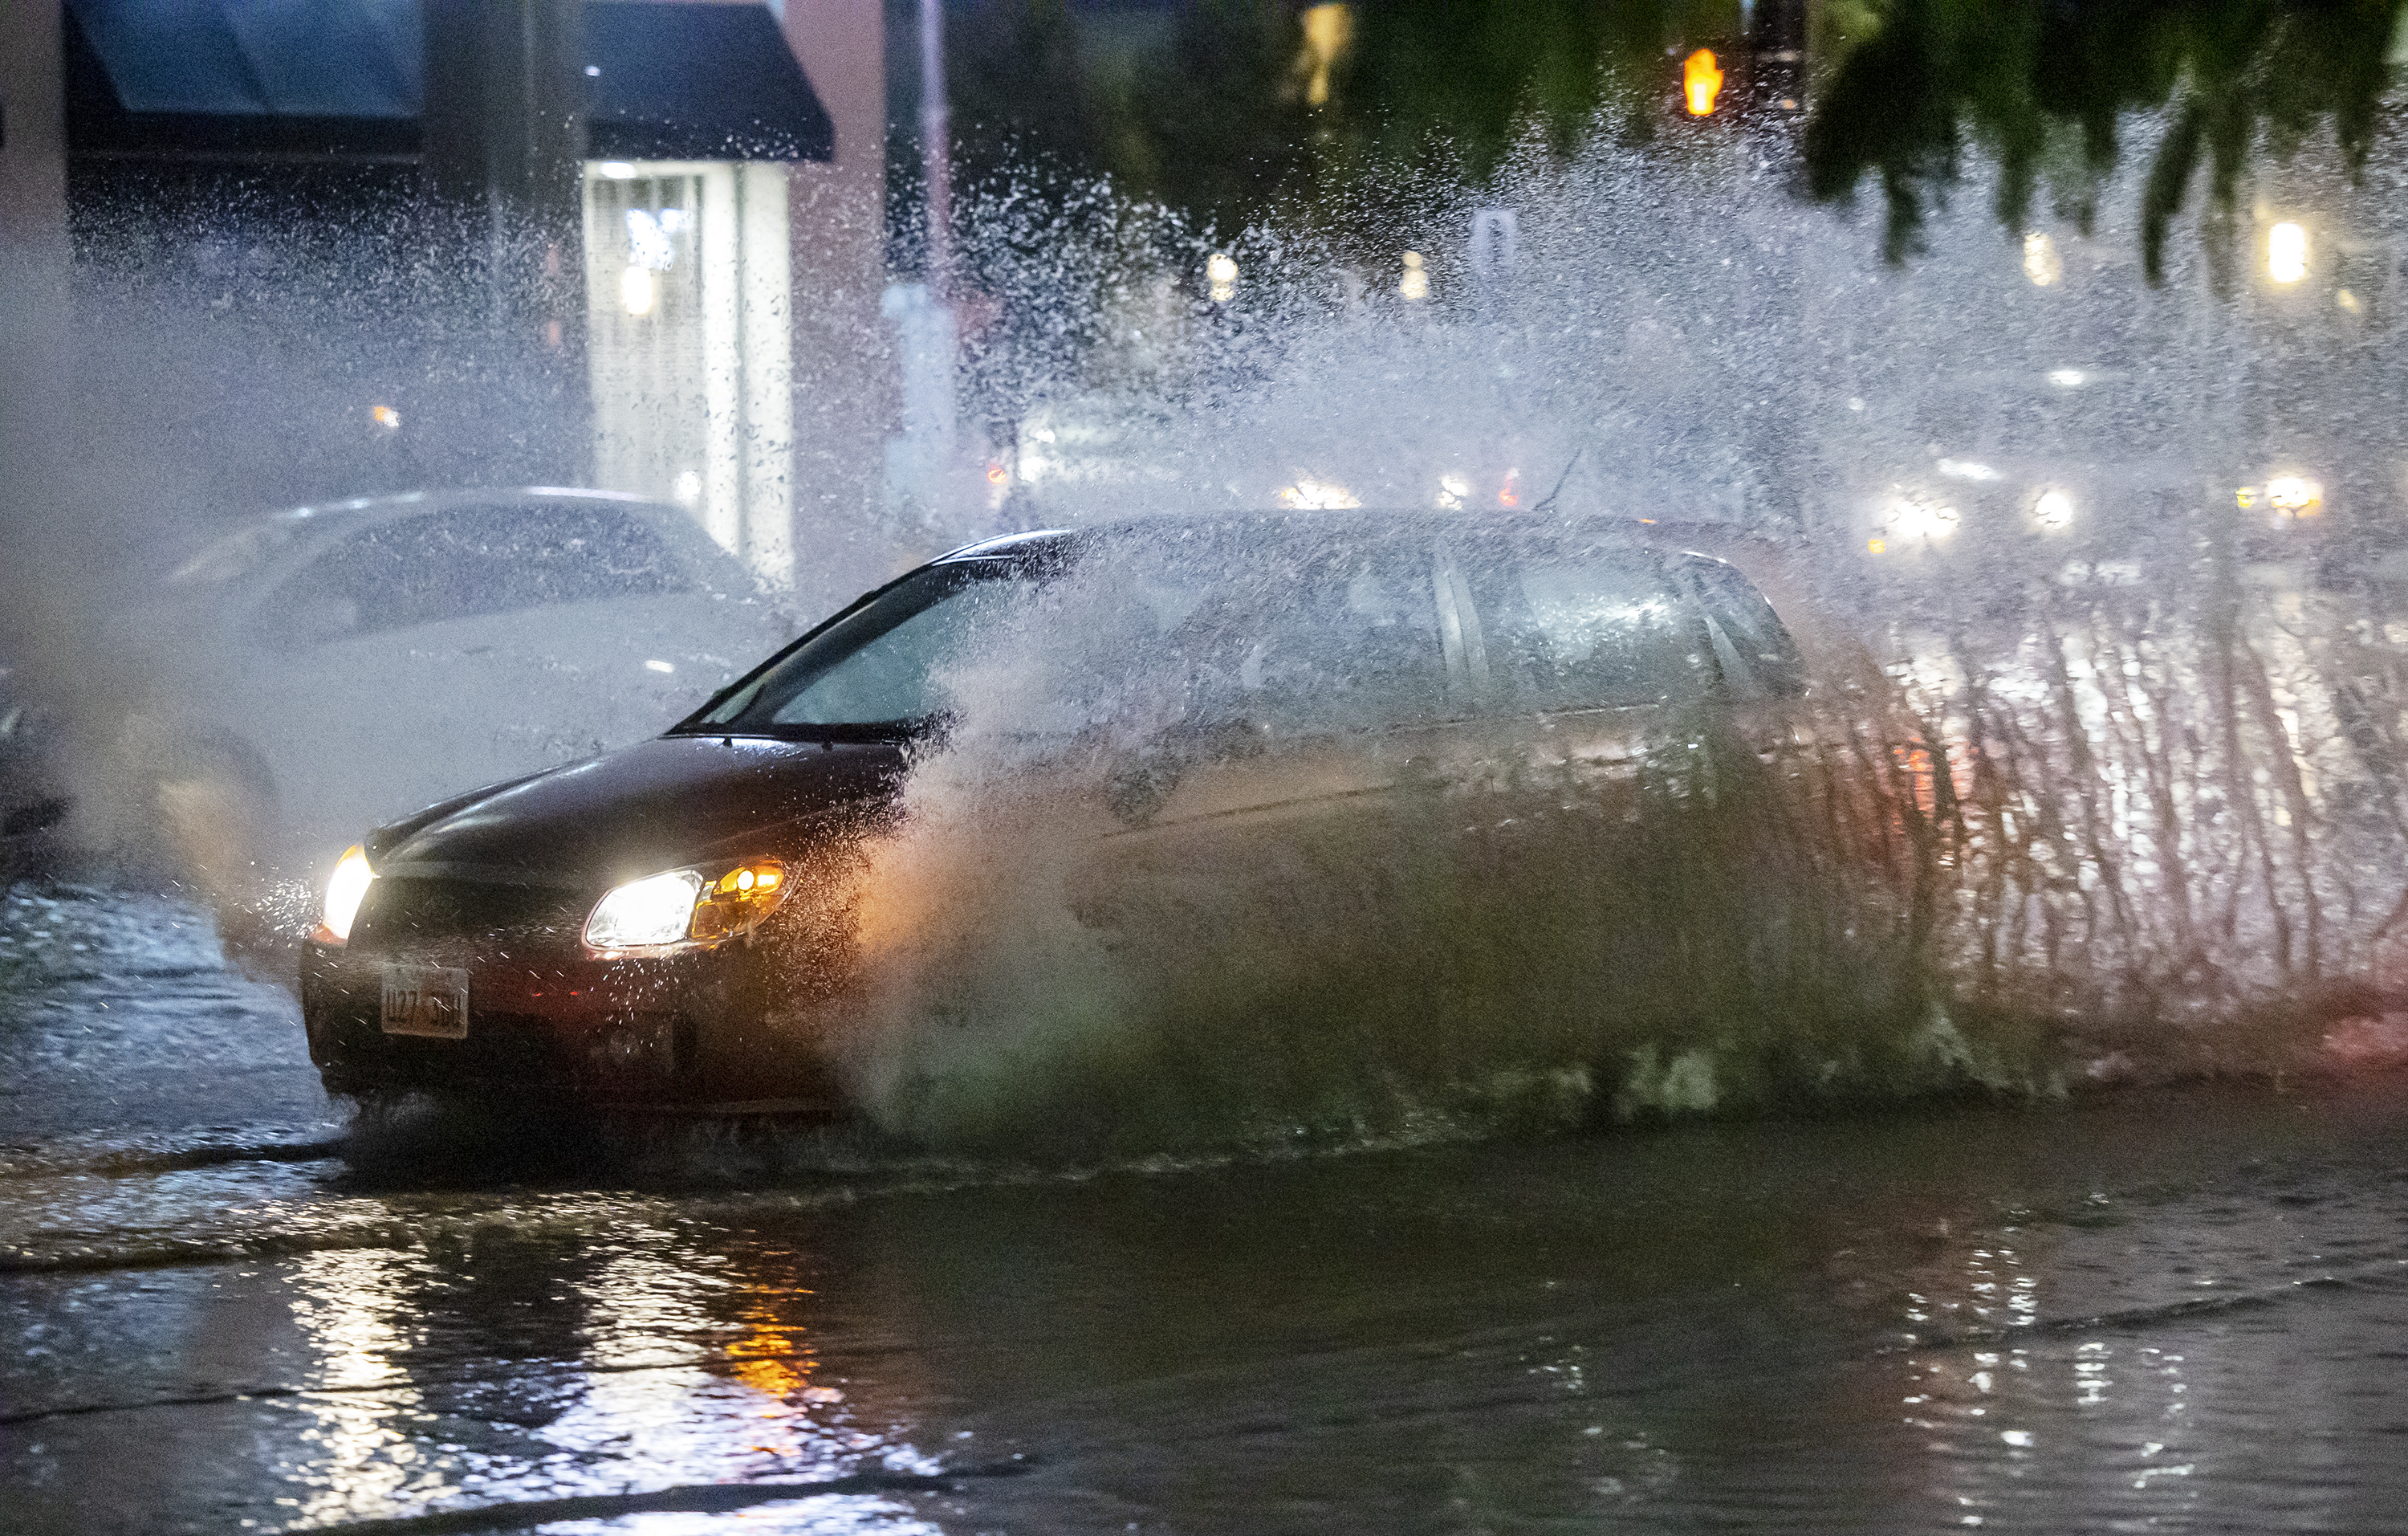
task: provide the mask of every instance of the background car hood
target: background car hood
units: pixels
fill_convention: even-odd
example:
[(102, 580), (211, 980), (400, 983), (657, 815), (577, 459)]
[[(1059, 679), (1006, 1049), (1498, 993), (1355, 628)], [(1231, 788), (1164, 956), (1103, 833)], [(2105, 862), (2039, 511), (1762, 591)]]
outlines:
[(903, 752), (896, 744), (817, 744), (748, 738), (679, 736), (657, 739), (438, 805), (378, 832), (368, 842), (370, 855), (380, 872), (405, 866), (522, 876), (565, 883), (616, 882), (710, 856), (741, 857), (776, 849), (779, 837), (800, 819), (882, 806), (903, 775)]

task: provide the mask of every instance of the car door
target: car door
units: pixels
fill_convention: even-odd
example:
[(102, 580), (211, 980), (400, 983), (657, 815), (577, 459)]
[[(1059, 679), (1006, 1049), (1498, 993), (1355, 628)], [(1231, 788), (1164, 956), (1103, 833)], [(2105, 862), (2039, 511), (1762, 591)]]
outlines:
[[(1165, 699), (1169, 724), (1131, 736), (1126, 710), (1101, 711), (1111, 745), (1098, 756), (1070, 753), (1065, 779), (1033, 785), (1024, 857), (1030, 895), (1055, 889), (1140, 1048), (1197, 1058), (1197, 1083), (1259, 1059), (1269, 1071), (1277, 1053), (1259, 1036), (1317, 1011), (1333, 1032), (1381, 1012), (1370, 999), (1415, 990), (1419, 977), (1377, 971), (1378, 954), (1416, 948), (1408, 935), (1445, 920), (1430, 897), (1446, 884), (1430, 859), (1440, 853), (1451, 756), (1460, 749), (1428, 540), (1410, 538), (1323, 538), (1251, 551), (1215, 547), (1115, 578), (1140, 617), (1121, 652)], [(1148, 1074), (1164, 1084), (1186, 1077), (1175, 1062)], [(1075, 978), (1073, 955), (1046, 964)], [(1045, 929), (1046, 942), (1072, 942), (1060, 929)]]
[[(1465, 1082), (1516, 1063), (1589, 1061), (1619, 1029), (1699, 1028), (1746, 987), (1745, 886), (1756, 876), (1732, 687), (1716, 639), (1742, 644), (1677, 560), (1614, 538), (1470, 530), (1387, 542), (1381, 557), (1341, 553), (1300, 567), (1280, 600), (1191, 661), (1226, 707), (1192, 744), (1166, 743), (1160, 764), (1125, 763), (1113, 814), (1079, 882), (1081, 918), (1116, 948), (1143, 950), (1166, 1008), (1221, 1030), (1310, 1029), (1364, 1040), (1370, 1067)], [(1312, 665), (1385, 643), (1384, 694), (1367, 690), (1353, 668)]]

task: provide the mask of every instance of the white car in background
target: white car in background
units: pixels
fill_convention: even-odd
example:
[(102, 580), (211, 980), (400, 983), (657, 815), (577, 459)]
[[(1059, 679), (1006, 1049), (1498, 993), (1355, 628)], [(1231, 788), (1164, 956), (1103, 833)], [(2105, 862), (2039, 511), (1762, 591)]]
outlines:
[(618, 493), (541, 488), (431, 492), (294, 509), (261, 518), (208, 545), (167, 578), (158, 609), (134, 625), (145, 685), (128, 711), (120, 754), (135, 807), (155, 811), (179, 875), (221, 898), (274, 876), (316, 878), (359, 833), (445, 797), (655, 735), (796, 633), (751, 576), (681, 509)]

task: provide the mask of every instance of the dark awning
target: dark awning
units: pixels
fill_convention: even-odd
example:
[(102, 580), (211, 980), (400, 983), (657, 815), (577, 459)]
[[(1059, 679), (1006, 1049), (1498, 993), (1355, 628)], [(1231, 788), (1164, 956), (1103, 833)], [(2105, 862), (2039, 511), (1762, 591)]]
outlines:
[[(414, 155), (423, 99), (423, 36), (419, 0), (65, 0), (69, 148), (73, 153)], [(833, 153), (833, 125), (771, 15), (764, 6), (589, 0), (582, 11), (590, 154), (604, 159), (827, 160)]]
[(645, 3), (641, 0), (587, 0), (581, 20), (589, 84), (589, 151), (601, 159), (828, 160), (834, 150), (833, 124), (766, 7), (748, 5)]

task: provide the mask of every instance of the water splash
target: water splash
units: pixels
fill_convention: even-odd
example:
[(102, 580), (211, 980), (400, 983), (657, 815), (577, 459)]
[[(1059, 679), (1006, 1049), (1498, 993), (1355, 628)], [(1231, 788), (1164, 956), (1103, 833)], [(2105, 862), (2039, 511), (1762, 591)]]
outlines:
[[(978, 396), (1019, 436), (1014, 512), (1026, 524), (1205, 508), (1512, 505), (1565, 471), (1565, 512), (1742, 525), (1777, 541), (1774, 562), (1866, 663), (1826, 685), (1776, 752), (1699, 717), (1662, 722), (1610, 786), (1541, 722), (1497, 722), (1467, 761), (1386, 780), (1340, 814), (1136, 826), (1116, 807), (1163, 716), (1114, 712), (1072, 753), (1032, 762), (1011, 731), (1028, 683), (1082, 643), (1076, 621), (961, 680), (963, 726), (914, 770), (900, 830), (873, 843), (857, 889), (864, 985), (842, 1046), (858, 1094), (889, 1130), (938, 1143), (1151, 1146), (1416, 1137), (1951, 1092), (2054, 1097), (2089, 1084), (2386, 1065), (2402, 1030), (2401, 618), (2372, 538), (2391, 494), (2358, 474), (2350, 517), (2273, 519), (2233, 495), (2292, 440), (2254, 411), (2255, 319), (2196, 264), (2161, 293), (2107, 268), (2128, 232), (2063, 233), (2045, 285), (1986, 227), (1945, 231), (1912, 275), (1870, 269), (1866, 232), (1788, 204), (1779, 156), (1737, 138), (1686, 154), (1525, 157), (1490, 187), (1446, 189), (1395, 228), (1248, 232), (1211, 295), (1196, 288), (1210, 244), (1166, 218), (1096, 198), (1068, 225), (1057, 203), (990, 201), (980, 270), (1017, 302), (974, 362)], [(1412, 298), (1369, 275), (1409, 248), (1433, 299)], [(1485, 262), (1448, 230), (1490, 230)]]

